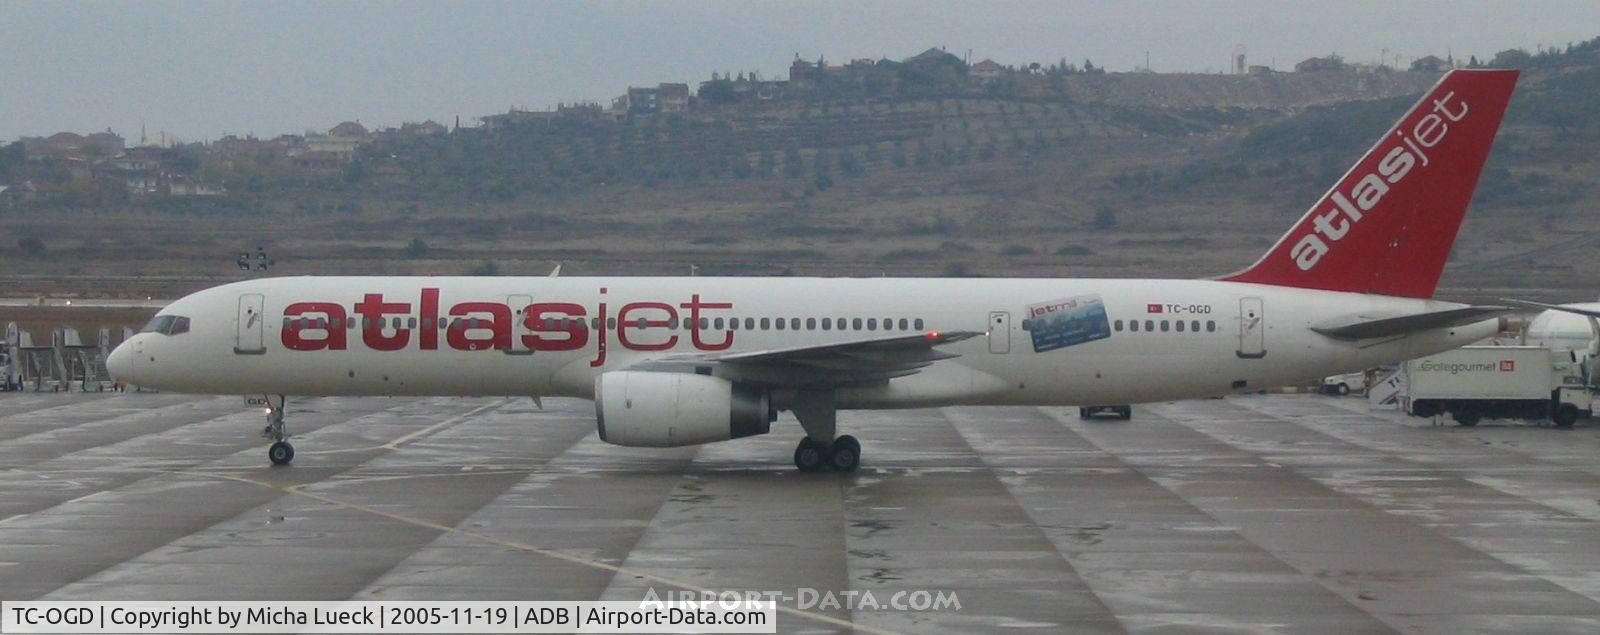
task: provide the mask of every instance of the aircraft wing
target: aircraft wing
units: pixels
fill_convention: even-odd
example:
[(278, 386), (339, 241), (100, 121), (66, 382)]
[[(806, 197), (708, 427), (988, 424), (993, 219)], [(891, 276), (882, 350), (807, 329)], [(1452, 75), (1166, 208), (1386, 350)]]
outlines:
[(932, 332), (772, 350), (689, 356), (673, 356), (642, 362), (629, 367), (634, 370), (669, 372), (707, 372), (736, 381), (746, 381), (793, 388), (819, 388), (879, 382), (914, 374), (937, 361), (959, 356), (935, 347), (976, 337), (980, 333), (959, 331), (955, 332)]
[(1343, 340), (1354, 340), (1398, 336), (1429, 330), (1470, 324), (1514, 311), (1512, 307), (1493, 305), (1483, 305), (1412, 314), (1392, 315), (1376, 315), (1354, 314), (1335, 318), (1312, 326), (1311, 330), (1331, 338)]

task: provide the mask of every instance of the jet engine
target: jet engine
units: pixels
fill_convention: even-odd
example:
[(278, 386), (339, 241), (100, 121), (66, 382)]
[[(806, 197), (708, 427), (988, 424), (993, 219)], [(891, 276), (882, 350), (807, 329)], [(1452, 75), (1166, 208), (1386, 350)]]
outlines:
[(636, 371), (614, 371), (601, 374), (596, 380), (595, 401), (599, 435), (602, 440), (616, 445), (644, 447), (673, 447), (700, 444), (768, 433), (773, 416), (768, 392), (761, 388), (712, 376), (687, 373)]

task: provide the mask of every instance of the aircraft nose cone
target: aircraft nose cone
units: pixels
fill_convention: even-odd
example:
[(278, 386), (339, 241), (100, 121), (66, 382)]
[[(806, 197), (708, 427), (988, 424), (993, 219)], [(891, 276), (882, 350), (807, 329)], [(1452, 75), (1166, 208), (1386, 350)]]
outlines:
[(131, 349), (130, 342), (125, 342), (115, 348), (106, 359), (106, 367), (114, 380), (122, 382), (133, 382), (134, 359), (135, 355)]

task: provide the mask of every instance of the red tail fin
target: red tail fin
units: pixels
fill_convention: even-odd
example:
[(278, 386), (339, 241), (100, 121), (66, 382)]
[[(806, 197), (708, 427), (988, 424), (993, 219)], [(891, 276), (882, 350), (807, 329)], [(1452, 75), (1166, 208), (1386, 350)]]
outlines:
[(1305, 288), (1423, 298), (1432, 296), (1518, 77), (1517, 71), (1457, 70), (1447, 73), (1383, 138), (1254, 265), (1223, 280)]

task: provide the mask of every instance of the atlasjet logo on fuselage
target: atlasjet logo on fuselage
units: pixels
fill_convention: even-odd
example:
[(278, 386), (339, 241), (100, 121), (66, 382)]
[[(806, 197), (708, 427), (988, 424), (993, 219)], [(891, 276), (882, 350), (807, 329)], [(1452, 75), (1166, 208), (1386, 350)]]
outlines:
[(699, 293), (680, 303), (646, 301), (626, 303), (612, 313), (602, 286), (594, 318), (582, 304), (562, 301), (533, 302), (516, 308), (499, 301), (464, 301), (442, 309), (439, 288), (422, 288), (417, 303), (388, 300), (383, 293), (367, 293), (347, 311), (343, 302), (300, 301), (285, 307), (281, 342), (286, 349), (296, 351), (346, 350), (351, 342), (346, 330), (359, 330), (360, 342), (368, 349), (379, 351), (404, 350), (414, 345), (421, 350), (440, 350), (442, 330), (445, 347), (458, 351), (507, 350), (518, 344), (531, 351), (567, 351), (583, 349), (590, 343), (592, 333), (598, 347), (590, 366), (599, 367), (606, 362), (608, 341), (613, 334), (623, 348), (636, 351), (663, 351), (677, 348), (680, 337), (673, 331), (681, 322), (693, 348), (700, 351), (723, 351), (732, 347), (736, 331), (731, 327), (723, 330), (720, 317), (713, 328), (708, 313), (733, 309), (733, 303), (704, 301)]
[(1453, 91), (1434, 101), (1434, 110), (1411, 126), (1409, 137), (1402, 128), (1395, 131), (1399, 141), (1385, 153), (1372, 172), (1365, 175), (1351, 187), (1348, 196), (1336, 188), (1330, 196), (1333, 206), (1324, 212), (1315, 212), (1311, 218), (1312, 231), (1301, 237), (1289, 251), (1300, 270), (1311, 271), (1331, 248), (1331, 244), (1345, 237), (1362, 218), (1377, 205), (1393, 186), (1403, 180), (1420, 161), (1421, 167), (1428, 167), (1430, 160), (1424, 149), (1436, 147), (1449, 133), (1449, 123), (1461, 121), (1469, 112), (1468, 104), (1462, 100), (1457, 107), (1449, 103), (1454, 96)]

